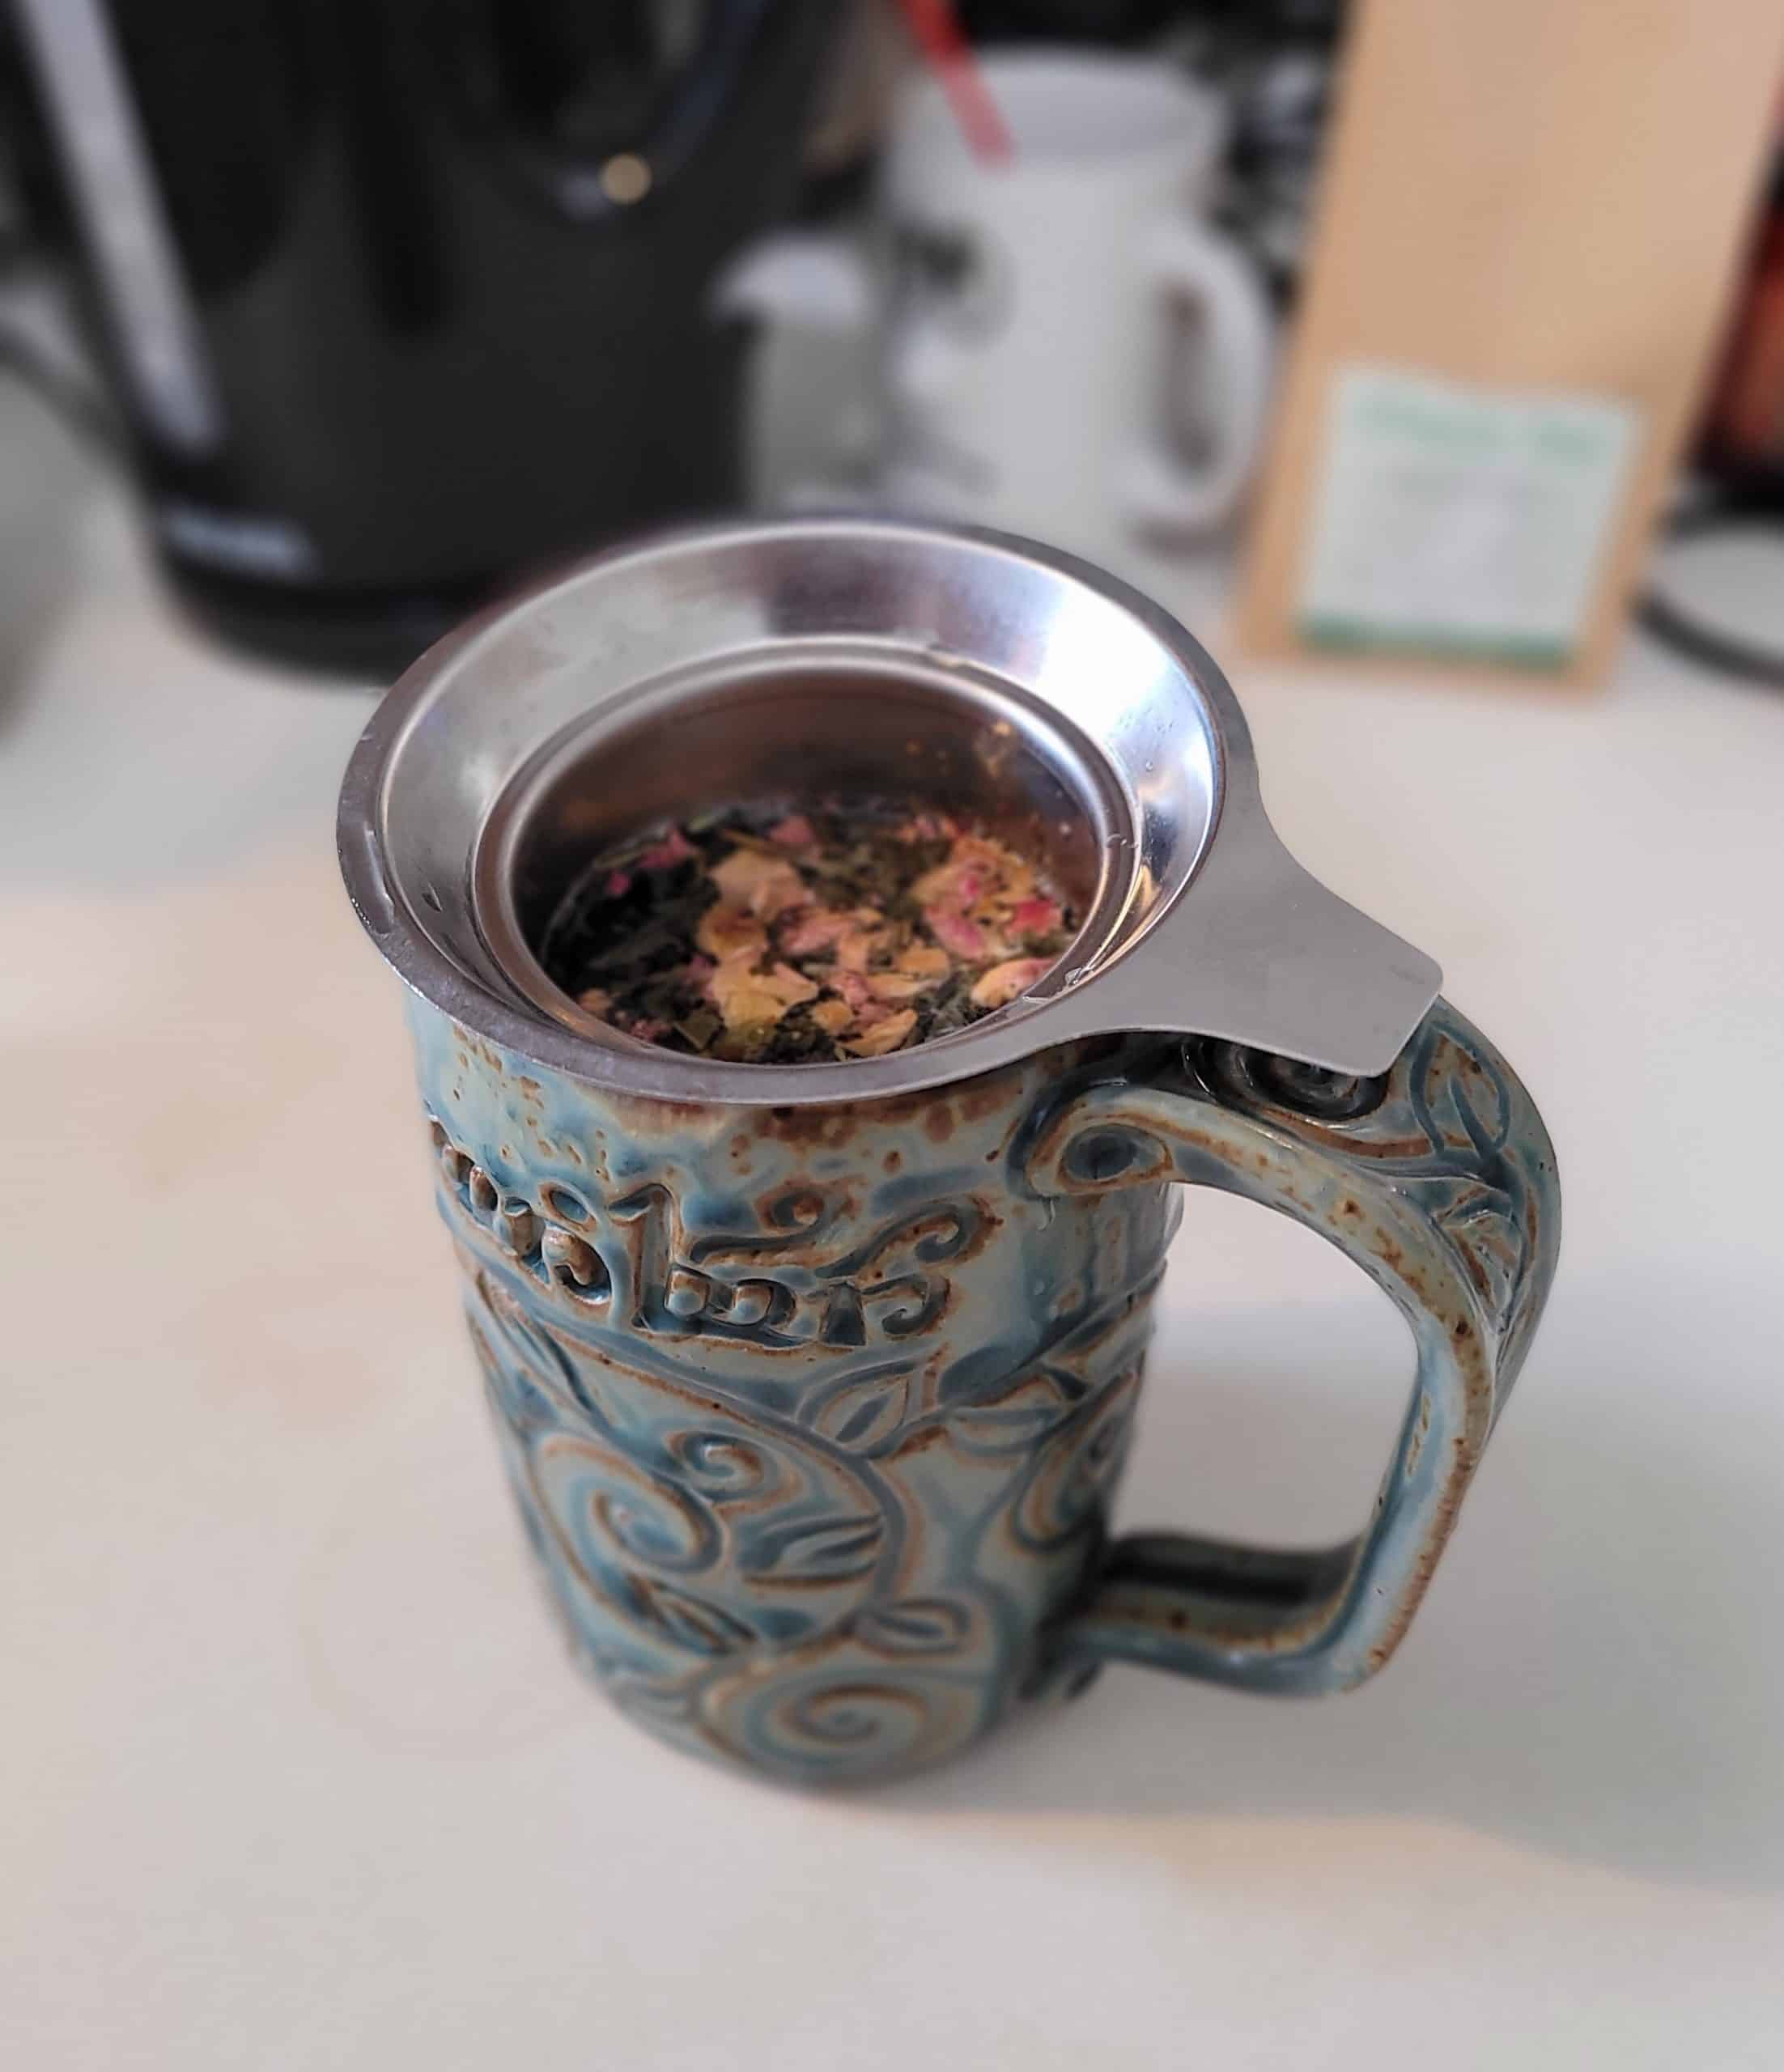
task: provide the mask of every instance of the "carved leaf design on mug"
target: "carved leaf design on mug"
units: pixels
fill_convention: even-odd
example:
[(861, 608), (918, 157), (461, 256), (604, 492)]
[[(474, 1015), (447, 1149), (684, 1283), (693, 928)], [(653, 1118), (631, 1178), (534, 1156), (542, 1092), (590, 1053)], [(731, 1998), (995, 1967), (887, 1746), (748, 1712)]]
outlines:
[[(582, 1645), (593, 1650), (626, 1633), (699, 1658), (798, 1642), (822, 1618), (851, 1616), (873, 1581), (882, 1550), (901, 1543), (903, 1525), (896, 1496), (851, 1477), (835, 1455), (801, 1450), (791, 1434), (706, 1425), (673, 1430), (648, 1421), (630, 1433), (579, 1422), (574, 1430), (554, 1421), (542, 1430), (516, 1428), (512, 1466), (540, 1558), (573, 1594)], [(542, 1344), (537, 1332), (512, 1333), (495, 1318), (498, 1334), (474, 1333), (502, 1403), (512, 1403)], [(855, 1489), (882, 1502), (878, 1512), (847, 1506)], [(798, 1592), (792, 1605), (777, 1608), (772, 1594)], [(837, 1587), (847, 1593), (843, 1603), (826, 1602), (824, 1592)]]
[(1004, 1378), (994, 1369), (988, 1388), (972, 1357), (958, 1363), (942, 1383), (947, 1443), (957, 1455), (992, 1462), (1018, 1463), (1094, 1397), (1139, 1369), (1151, 1331), (1151, 1314), (1146, 1301), (1162, 1268), (1155, 1258), (1149, 1269), (1132, 1282), (1123, 1280), (1100, 1301), (1076, 1302), (1061, 1308), (1030, 1362)]
[(627, 1577), (634, 1612), (642, 1622), (658, 1628), (673, 1644), (704, 1654), (721, 1655), (754, 1644), (758, 1637), (750, 1626), (717, 1604), (661, 1580), (635, 1572)]
[(1057, 1428), (1034, 1454), (1010, 1514), (1010, 1527), (1017, 1543), (1034, 1552), (1051, 1551), (1100, 1523), (1106, 1510), (1108, 1493), (1119, 1472), (1131, 1433), (1141, 1374), (1136, 1366), (1120, 1376)]
[(1459, 1184), (1450, 1204), (1433, 1210), (1433, 1218), (1455, 1248), (1490, 1313), (1501, 1314), (1509, 1307), (1524, 1255), (1502, 1197), (1494, 1190)]
[(852, 1630), (860, 1641), (878, 1653), (894, 1657), (941, 1655), (960, 1652), (972, 1630), (973, 1620), (966, 1606), (956, 1599), (932, 1597), (908, 1599), (866, 1607), (853, 1620)]
[(490, 1325), (499, 1336), (510, 1357), (500, 1361), (480, 1332), (474, 1333), (484, 1347), (486, 1370), (499, 1407), (524, 1430), (544, 1429), (561, 1421), (567, 1415), (605, 1429), (609, 1422), (599, 1399), (596, 1373), (586, 1361), (578, 1361), (534, 1323), (508, 1286), (484, 1269), (474, 1255), (461, 1250), (469, 1283)]
[[(1500, 1075), (1474, 1046), (1463, 1042), (1455, 1027), (1438, 1032), (1425, 1049), (1411, 1095), (1421, 1120), (1435, 1142), (1446, 1142), (1456, 1149), (1472, 1149), (1477, 1155), (1505, 1152), (1514, 1119), (1509, 1090)], [(1446, 1104), (1454, 1119), (1453, 1127), (1442, 1124), (1440, 1112)]]
[(958, 1451), (988, 1460), (1005, 1460), (1022, 1456), (1069, 1412), (1074, 1398), (1059, 1375), (1044, 1366), (1018, 1376), (1011, 1387), (990, 1401), (973, 1403), (953, 1410), (948, 1421), (948, 1437)]
[(1495, 1315), (1510, 1312), (1529, 1251), (1529, 1236), (1522, 1212), (1528, 1198), (1510, 1145), (1514, 1119), (1507, 1090), (1483, 1059), (1447, 1034), (1432, 1048), (1411, 1093), (1416, 1113), (1434, 1145), (1472, 1153), (1476, 1170), (1473, 1178), (1431, 1176), (1422, 1182), (1427, 1207), (1462, 1259), (1479, 1293)]
[(865, 1455), (875, 1453), (898, 1435), (912, 1411), (915, 1375), (907, 1366), (879, 1367), (848, 1372), (808, 1394), (799, 1407), (799, 1422), (841, 1447)]
[(749, 1535), (741, 1552), (741, 1565), (752, 1579), (770, 1582), (838, 1581), (869, 1573), (875, 1565), (886, 1527), (883, 1518), (875, 1513), (796, 1519), (758, 1525)]

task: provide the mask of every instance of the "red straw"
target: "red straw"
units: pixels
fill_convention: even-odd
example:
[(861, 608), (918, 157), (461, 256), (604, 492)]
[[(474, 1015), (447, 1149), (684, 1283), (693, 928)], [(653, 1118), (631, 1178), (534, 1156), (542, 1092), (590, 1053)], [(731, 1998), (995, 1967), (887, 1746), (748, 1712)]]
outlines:
[(984, 163), (1006, 163), (1013, 155), (1012, 139), (996, 102), (988, 89), (950, 0), (900, 0), (907, 23), (927, 63), (938, 79), (974, 157)]

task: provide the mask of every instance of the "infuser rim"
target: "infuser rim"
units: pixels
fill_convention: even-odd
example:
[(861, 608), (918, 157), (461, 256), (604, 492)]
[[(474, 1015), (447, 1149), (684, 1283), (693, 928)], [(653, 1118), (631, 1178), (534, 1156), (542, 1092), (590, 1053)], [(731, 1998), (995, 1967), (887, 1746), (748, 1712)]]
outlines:
[[(1380, 1069), (1435, 994), (1435, 967), (1298, 873), (1264, 818), (1248, 731), (1231, 690), (1205, 650), (1156, 603), (1073, 556), (1001, 533), (851, 514), (677, 528), (618, 546), (481, 614), (426, 653), (387, 694), (356, 746), (342, 788), (338, 829), (342, 866), (356, 911), (382, 953), (414, 991), (470, 1034), (517, 1057), (614, 1092), (673, 1102), (778, 1106), (873, 1101), (976, 1076), (1086, 1036), (1145, 1030), (1262, 1041), (1338, 1070)], [(796, 651), (803, 661), (866, 666), (1014, 712), (1035, 753), (1091, 784), (1124, 858), (1106, 859), (1093, 921), (1032, 994), (952, 1035), (886, 1056), (815, 1064), (751, 1065), (677, 1054), (605, 1028), (552, 987), (486, 884), (493, 835), (553, 745), (652, 697), (686, 696), (690, 670), (716, 681), (785, 664)], [(1404, 953), (1384, 1013), (1333, 1017), (1343, 1041), (1326, 1042), (1318, 1000), (1283, 978), (1343, 986), (1345, 962), (1385, 945)], [(1309, 909), (1308, 887), (1344, 940), (1279, 955), (1275, 935)]]

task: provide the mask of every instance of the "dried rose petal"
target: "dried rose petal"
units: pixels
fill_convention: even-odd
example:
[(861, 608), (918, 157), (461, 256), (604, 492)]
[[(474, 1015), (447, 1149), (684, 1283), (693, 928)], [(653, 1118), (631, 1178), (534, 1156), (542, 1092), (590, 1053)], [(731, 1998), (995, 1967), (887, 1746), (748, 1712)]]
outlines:
[(877, 1056), (897, 1049), (914, 1030), (917, 1021), (915, 1009), (907, 1008), (886, 1017), (866, 1030), (858, 1038), (843, 1043), (841, 1047), (856, 1056)]
[(760, 920), (735, 905), (724, 902), (705, 911), (694, 932), (699, 949), (720, 962), (746, 953), (753, 959), (767, 949), (767, 932)]
[(981, 975), (971, 989), (971, 997), (975, 1004), (989, 1008), (1000, 1007), (1020, 996), (1050, 969), (1056, 960), (1046, 957), (1011, 959), (994, 966)]
[(686, 839), (679, 826), (673, 826), (665, 838), (641, 852), (637, 860), (639, 867), (648, 870), (664, 869), (694, 857), (697, 852)]
[(796, 868), (790, 862), (749, 849), (737, 848), (712, 868), (711, 875), (725, 902), (748, 907), (755, 914), (770, 921), (787, 910), (811, 903), (813, 896)]
[(920, 877), (911, 891), (920, 903), (952, 906), (966, 909), (981, 909), (1022, 900), (1033, 891), (1034, 879), (1031, 864), (1004, 844), (984, 835), (958, 834), (945, 863)]
[(958, 868), (951, 858), (917, 877), (911, 886), (911, 898), (920, 906), (943, 903), (958, 904)]
[(850, 915), (820, 908), (801, 915), (782, 934), (780, 946), (788, 956), (805, 956), (819, 953), (831, 948), (853, 925)]
[(912, 973), (896, 966), (886, 971), (868, 974), (867, 983), (875, 997), (882, 1001), (901, 1004), (912, 1001), (934, 990), (940, 979), (936, 975)]
[(865, 972), (873, 957), (884, 945), (885, 930), (878, 928), (869, 930), (854, 926), (838, 939), (835, 946), (836, 963), (841, 970), (851, 972)]
[(1024, 937), (1044, 936), (1061, 927), (1062, 911), (1056, 902), (1042, 896), (1032, 896), (1018, 902), (1009, 919), (1017, 933)]
[(644, 1017), (635, 1020), (627, 1025), (627, 1032), (639, 1040), (652, 1042), (658, 1042), (669, 1030), (670, 1025), (667, 1021), (656, 1017)]
[(1033, 890), (1034, 877), (1034, 866), (1026, 857), (1001, 843), (983, 836), (963, 836), (957, 845), (962, 854), (994, 876), (1005, 894), (1011, 898), (1024, 897)]
[(941, 945), (956, 957), (969, 962), (975, 962), (987, 953), (985, 932), (978, 923), (954, 907), (944, 905), (926, 905), (923, 911), (924, 920)]
[(877, 999), (865, 975), (840, 969), (830, 975), (829, 984), (847, 1002), (860, 1026), (865, 1028), (886, 1017), (890, 1011), (886, 1004)]
[[(704, 822), (694, 841), (675, 826), (643, 851), (619, 850), (601, 864), (590, 881), (616, 902), (604, 912), (591, 900), (593, 945), (584, 934), (562, 979), (573, 993), (588, 979), (605, 1020), (656, 1040), (672, 1029), (692, 1051), (792, 1061), (825, 1055), (880, 1055), (1005, 1005), (1048, 968), (1070, 928), (1070, 915), (1022, 853), (932, 810), (907, 805), (902, 821), (872, 800), (858, 816), (847, 805), (764, 815), (743, 807)], [(624, 941), (633, 926), (661, 934), (671, 954), (628, 957)]]
[(741, 959), (720, 965), (711, 983), (711, 994), (728, 1030), (769, 1030), (774, 1027), (786, 1013), (786, 1004), (761, 979), (742, 966)]
[(789, 864), (783, 867), (783, 874), (761, 881), (750, 898), (750, 910), (770, 922), (790, 911), (805, 906), (813, 902), (814, 894), (799, 873)]
[(815, 1000), (821, 990), (818, 985), (784, 962), (774, 966), (770, 972), (762, 977), (760, 983), (790, 1006)]

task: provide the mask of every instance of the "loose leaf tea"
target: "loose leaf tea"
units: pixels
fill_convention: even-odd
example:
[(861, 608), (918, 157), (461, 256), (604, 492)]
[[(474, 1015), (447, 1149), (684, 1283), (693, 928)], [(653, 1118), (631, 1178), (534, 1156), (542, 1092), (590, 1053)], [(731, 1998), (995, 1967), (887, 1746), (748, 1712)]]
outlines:
[(882, 802), (806, 812), (733, 808), (642, 837), (601, 856), (580, 877), (548, 926), (540, 956), (550, 978), (591, 1013), (631, 1035), (675, 1050), (729, 1060), (786, 1064), (881, 1055), (960, 1029), (1022, 995), (1056, 962), (1076, 930), (1073, 914), (1032, 864), (1000, 840), (932, 809)]

